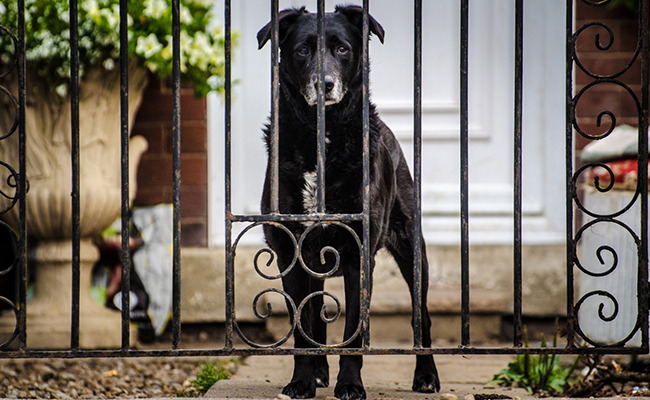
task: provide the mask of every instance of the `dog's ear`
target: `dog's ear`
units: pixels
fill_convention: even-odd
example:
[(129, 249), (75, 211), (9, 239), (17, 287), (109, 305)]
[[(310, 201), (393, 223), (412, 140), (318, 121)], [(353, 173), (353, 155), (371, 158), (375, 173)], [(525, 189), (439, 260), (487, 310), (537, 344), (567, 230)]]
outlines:
[[(363, 14), (363, 8), (359, 6), (355, 5), (339, 5), (335, 7), (335, 13), (340, 13), (344, 15), (354, 24), (362, 28)], [(383, 45), (384, 39), (385, 32), (382, 26), (373, 17), (369, 15), (369, 28), (370, 32), (375, 34)]]
[[(304, 6), (300, 8), (291, 8), (280, 11), (278, 17), (280, 42), (283, 41), (284, 34), (289, 26), (297, 20), (301, 15), (309, 13)], [(271, 22), (269, 22), (257, 33), (258, 49), (262, 49), (266, 42), (270, 40), (271, 36)]]

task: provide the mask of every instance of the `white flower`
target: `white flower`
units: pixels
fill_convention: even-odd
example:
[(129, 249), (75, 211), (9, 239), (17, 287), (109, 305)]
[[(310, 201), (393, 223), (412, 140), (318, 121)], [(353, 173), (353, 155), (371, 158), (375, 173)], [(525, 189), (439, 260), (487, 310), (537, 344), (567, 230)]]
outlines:
[(193, 18), (189, 9), (183, 6), (180, 6), (180, 19), (181, 23), (185, 24), (189, 24), (193, 22)]
[(173, 55), (173, 48), (172, 46), (173, 42), (173, 38), (171, 35), (167, 35), (165, 39), (168, 43), (160, 53), (163, 59), (167, 60), (171, 60)]
[(108, 57), (102, 64), (105, 69), (109, 71), (113, 70), (115, 67), (115, 62), (113, 59), (109, 58)]
[(153, 33), (146, 37), (142, 37), (138, 38), (136, 46), (136, 53), (143, 55), (147, 59), (151, 57), (158, 52), (163, 49), (163, 47), (158, 40), (155, 34)]
[(0, 15), (4, 15), (4, 14), (6, 11), (6, 6), (5, 8), (4, 4), (0, 3)]
[(189, 50), (189, 63), (196, 66), (202, 70), (206, 70), (209, 62), (212, 51), (211, 44), (209, 38), (205, 33), (201, 32), (197, 32)]
[(96, 0), (88, 0), (81, 2), (81, 4), (82, 8), (86, 11), (87, 15), (94, 18), (95, 17), (99, 15), (99, 6)]
[(117, 13), (115, 9), (112, 10), (110, 9), (102, 9), (100, 12), (101, 16), (103, 16), (106, 20), (108, 24), (111, 29), (115, 30), (119, 29), (120, 17), (119, 12), (119, 8), (120, 7), (116, 6), (114, 7), (117, 9)]
[(167, 10), (167, 4), (165, 0), (145, 0), (144, 4), (145, 8), (143, 12), (145, 16), (147, 16), (156, 19), (160, 18)]
[(209, 84), (211, 88), (214, 89), (218, 88), (222, 84), (224, 80), (220, 77), (216, 75), (211, 75), (207, 80), (208, 86)]
[(62, 84), (58, 86), (57, 86), (55, 90), (55, 91), (60, 97), (64, 97), (67, 95), (68, 91), (67, 85), (66, 84)]

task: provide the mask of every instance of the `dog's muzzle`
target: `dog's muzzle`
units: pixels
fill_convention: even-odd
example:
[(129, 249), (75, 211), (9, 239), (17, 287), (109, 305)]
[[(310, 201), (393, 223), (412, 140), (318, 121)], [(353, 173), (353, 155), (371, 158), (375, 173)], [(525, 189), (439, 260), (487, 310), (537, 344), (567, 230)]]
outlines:
[[(339, 80), (327, 75), (325, 78), (325, 105), (331, 105), (340, 102), (346, 94), (346, 90), (340, 80)], [(301, 92), (307, 103), (311, 106), (317, 105), (318, 97), (318, 76), (312, 76), (311, 80), (307, 83)]]

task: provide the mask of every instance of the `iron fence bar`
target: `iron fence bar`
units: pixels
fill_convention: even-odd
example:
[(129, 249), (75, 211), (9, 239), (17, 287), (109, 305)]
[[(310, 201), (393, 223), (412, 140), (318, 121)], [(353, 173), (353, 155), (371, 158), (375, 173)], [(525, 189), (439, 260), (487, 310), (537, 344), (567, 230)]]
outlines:
[(566, 263), (567, 289), (567, 348), (575, 348), (575, 318), (576, 318), (574, 306), (574, 275), (573, 268), (575, 256), (573, 194), (574, 188), (572, 183), (573, 175), (573, 125), (572, 127), (573, 100), (573, 0), (566, 0), (566, 90), (565, 94), (566, 98), (565, 133), (565, 153), (566, 187), (565, 191), (566, 201), (566, 251), (567, 259)]
[(71, 103), (71, 147), (72, 169), (72, 263), (72, 300), (71, 323), (71, 349), (76, 352), (79, 348), (79, 299), (80, 277), (80, 190), (79, 167), (79, 63), (78, 40), (78, 7), (77, 0), (70, 0), (69, 6), (70, 32), (70, 42), (71, 74), (70, 81)]
[(649, 349), (648, 334), (648, 141), (649, 69), (648, 58), (650, 54), (649, 36), (649, 15), (648, 0), (641, 0), (639, 6), (639, 39), (641, 43), (641, 108), (639, 116), (639, 149), (638, 172), (641, 196), (641, 220), (638, 274), (637, 290), (638, 296), (638, 318), (642, 334), (642, 348)]
[(225, 309), (226, 315), (226, 330), (225, 345), (226, 349), (232, 349), (233, 344), (234, 320), (234, 270), (232, 248), (232, 224), (233, 220), (231, 212), (231, 106), (232, 102), (231, 93), (231, 53), (232, 49), (231, 32), (231, 0), (224, 0), (224, 20), (225, 30), (224, 34), (225, 60), (225, 94), (224, 98), (225, 114), (224, 118), (225, 120), (225, 152), (224, 156), (225, 164), (225, 221), (226, 225), (225, 240), (225, 290), (226, 298)]
[(316, 168), (317, 172), (317, 213), (325, 213), (325, 184), (326, 142), (325, 144), (326, 130), (325, 97), (325, 6), (324, 0), (318, 0), (317, 5), (317, 54), (318, 76), (317, 99), (317, 164)]
[(369, 194), (370, 180), (369, 176), (370, 156), (370, 133), (369, 82), (369, 0), (363, 0), (362, 31), (362, 122), (363, 144), (363, 219), (362, 223), (363, 229), (363, 235), (361, 279), (362, 289), (360, 295), (360, 301), (363, 331), (362, 341), (364, 349), (368, 349), (370, 345), (370, 317), (369, 313), (371, 280), (370, 273), (370, 203)]
[(522, 227), (522, 106), (523, 56), (523, 0), (515, 0), (515, 58), (514, 131), (514, 242), (514, 286), (513, 317), (514, 321), (513, 345), (517, 347), (522, 346)]
[(279, 214), (279, 0), (272, 0), (271, 3), (271, 108), (270, 141), (271, 143), (269, 156), (271, 161), (270, 166), (271, 187), (270, 194), (270, 210), (272, 214)]
[(414, 289), (412, 294), (413, 310), (414, 347), (422, 347), (422, 303), (421, 299), (422, 291), (422, 252), (427, 250), (422, 248), (421, 231), (421, 185), (422, 161), (421, 157), (422, 147), (422, 28), (422, 0), (414, 0), (414, 114), (414, 189), (414, 247), (414, 256), (413, 285)]
[(461, 329), (461, 346), (469, 346), (470, 341), (469, 308), (470, 295), (469, 290), (469, 203), (468, 195), (469, 187), (468, 162), (468, 58), (469, 36), (469, 0), (461, 0), (460, 33), (460, 101), (461, 106), (460, 113), (460, 168), (461, 174), (460, 178), (461, 218)]
[(121, 332), (122, 340), (122, 351), (128, 351), (130, 343), (130, 281), (129, 230), (130, 220), (129, 197), (129, 132), (128, 107), (128, 0), (120, 0), (120, 97), (121, 139), (121, 261), (122, 321), (122, 328)]
[(25, 34), (25, 7), (24, 0), (17, 0), (18, 14), (17, 28), (18, 32), (18, 45), (17, 52), (18, 62), (17, 66), (18, 70), (19, 92), (19, 172), (19, 220), (20, 237), (19, 240), (19, 301), (20, 307), (18, 311), (19, 341), (19, 349), (24, 352), (27, 346), (26, 323), (27, 305), (27, 273), (26, 240), (27, 233), (26, 224), (26, 199), (27, 183), (26, 176), (27, 172), (26, 165), (26, 133), (25, 124), (26, 89)]
[[(619, 355), (644, 354), (648, 350), (637, 347), (509, 347), (502, 348), (495, 347), (458, 347), (389, 348), (384, 349), (368, 348), (326, 347), (318, 348), (242, 348), (220, 349), (189, 349), (167, 350), (128, 350), (127, 355), (132, 358), (153, 357), (211, 357), (234, 356), (279, 356), (302, 355), (432, 355), (508, 355), (529, 354), (533, 355), (546, 354), (569, 355)], [(125, 353), (120, 350), (88, 350), (72, 351), (68, 350), (54, 351), (45, 351), (28, 350), (24, 351), (16, 351), (0, 352), (1, 358), (15, 359), (38, 358), (59, 358), (63, 359), (78, 358), (113, 358), (124, 357)]]
[(180, 259), (181, 251), (181, 150), (180, 146), (181, 136), (180, 114), (181, 110), (180, 97), (180, 76), (181, 72), (180, 63), (180, 0), (172, 0), (172, 28), (173, 44), (172, 87), (173, 109), (173, 125), (172, 129), (173, 141), (173, 235), (173, 264), (172, 323), (173, 331), (172, 348), (177, 349), (180, 341), (181, 329), (180, 319), (181, 315), (180, 305), (181, 287), (181, 263)]

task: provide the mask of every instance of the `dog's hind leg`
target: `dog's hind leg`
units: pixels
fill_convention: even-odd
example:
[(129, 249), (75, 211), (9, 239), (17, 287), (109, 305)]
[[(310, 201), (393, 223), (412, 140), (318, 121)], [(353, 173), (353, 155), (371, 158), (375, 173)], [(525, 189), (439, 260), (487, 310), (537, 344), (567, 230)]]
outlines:
[[(413, 299), (414, 287), (414, 235), (411, 229), (405, 228), (413, 224), (404, 224), (404, 220), (398, 221), (394, 220), (390, 222), (393, 230), (390, 243), (387, 244), (387, 248), (396, 261)], [(416, 360), (416, 365), (412, 389), (418, 392), (438, 392), (440, 388), (440, 383), (434, 360), (432, 355), (417, 355)], [(426, 254), (426, 246), (420, 233), (419, 238), (422, 244), (422, 266), (421, 271), (422, 275), (421, 298), (421, 315), (422, 343), (423, 347), (431, 347), (431, 320), (428, 311), (427, 303), (428, 281), (428, 262)]]

